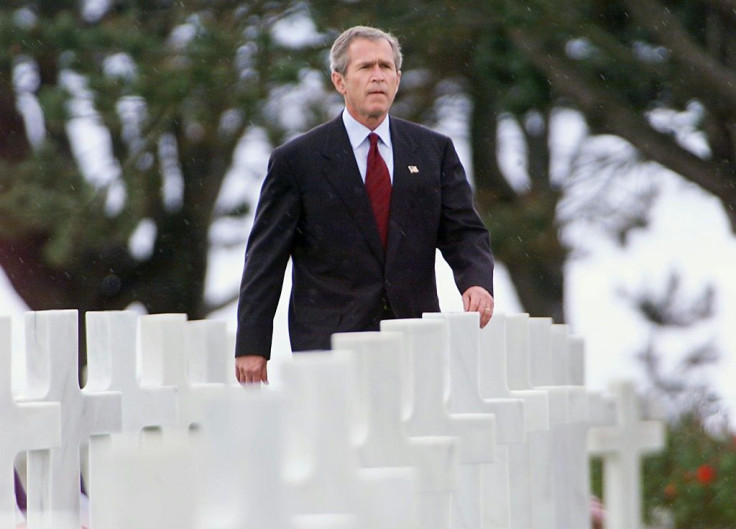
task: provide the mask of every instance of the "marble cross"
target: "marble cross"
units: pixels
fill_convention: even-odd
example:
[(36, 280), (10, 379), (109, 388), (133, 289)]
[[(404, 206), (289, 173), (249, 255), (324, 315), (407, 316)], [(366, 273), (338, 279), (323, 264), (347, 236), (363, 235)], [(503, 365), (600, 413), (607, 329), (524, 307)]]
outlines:
[(208, 375), (200, 372), (192, 374), (192, 367), (205, 368), (207, 364), (201, 361), (190, 366), (189, 355), (193, 348), (187, 345), (189, 324), (185, 314), (156, 314), (141, 316), (139, 320), (141, 350), (142, 380), (143, 384), (160, 384), (177, 388), (177, 423), (175, 427), (165, 425), (162, 429), (165, 435), (179, 435), (196, 426), (201, 419), (204, 399), (224, 391), (226, 386), (224, 383), (195, 382), (193, 380), (205, 380)]
[(361, 383), (352, 377), (351, 358), (327, 352), (295, 354), (293, 361), (283, 364), (282, 370), (287, 396), (287, 409), (284, 415), (283, 431), (285, 441), (287, 498), (286, 509), (295, 515), (333, 515), (352, 517), (369, 527), (379, 527), (389, 529), (415, 529), (415, 490), (412, 473), (408, 470), (387, 468), (369, 469), (360, 467), (357, 453), (351, 442), (355, 429), (353, 410), (355, 385)]
[[(507, 380), (512, 395), (517, 396), (525, 401), (525, 416), (526, 442), (522, 445), (513, 445), (509, 447), (510, 469), (511, 511), (512, 515), (511, 526), (538, 529), (548, 528), (554, 519), (554, 506), (551, 495), (551, 468), (549, 462), (549, 452), (550, 404), (548, 392), (534, 388), (531, 382), (530, 353), (530, 319), (528, 314), (514, 314), (505, 316)], [(497, 313), (491, 320), (500, 323)]]
[[(477, 470), (480, 476), (466, 475), (463, 479), (480, 482), (481, 491), (480, 518), (473, 522), (479, 529), (492, 528), (496, 529), (511, 528), (508, 445), (525, 443), (524, 414), (524, 400), (512, 395), (506, 383), (505, 337), (501, 340), (504, 321), (503, 317), (495, 319), (481, 332), (478, 313), (425, 313), (424, 318), (439, 318), (447, 321), (450, 342), (448, 410), (452, 413), (490, 413), (495, 417), (496, 429), (496, 457), (494, 461), (477, 467), (465, 465), (460, 470), (467, 474)], [(482, 396), (480, 391), (481, 377), (491, 378), (489, 396)], [(480, 366), (482, 361), (487, 362), (486, 370), (481, 371)], [(473, 512), (472, 507), (466, 506), (464, 512)], [(481, 347), (481, 333), (484, 338)]]
[(24, 402), (14, 399), (12, 391), (11, 330), (11, 319), (7, 317), (0, 317), (0, 433), (0, 486), (0, 527), (5, 528), (15, 527), (16, 497), (15, 497), (14, 466), (15, 457), (20, 452), (31, 450), (46, 450), (60, 446), (61, 441), (60, 432), (60, 405), (56, 402)]
[[(198, 526), (199, 501), (202, 495), (203, 479), (203, 468), (197, 464), (197, 447), (193, 442), (194, 438), (181, 437), (169, 438), (166, 443), (145, 442), (138, 444), (133, 442), (109, 443), (99, 446), (95, 453), (95, 463), (94, 472), (101, 474), (90, 501), (99, 504), (95, 518), (91, 520), (90, 528), (109, 529), (159, 529), (163, 528), (190, 529), (221, 526)], [(127, 437), (132, 434), (119, 434)]]
[[(122, 435), (91, 438), (89, 448), (90, 460), (95, 460), (105, 443), (130, 443), (137, 448), (140, 444), (139, 434), (146, 428), (158, 428), (176, 423), (177, 415), (176, 388), (172, 386), (163, 387), (159, 384), (141, 384), (137, 364), (138, 314), (128, 311), (86, 312), (88, 379), (85, 389), (89, 391), (117, 391), (121, 393), (122, 415)], [(107, 505), (100, 501), (90, 501), (90, 522), (93, 527), (101, 520), (105, 520)], [(87, 479), (88, 489), (93, 497), (97, 499), (96, 489), (100, 488), (99, 481), (109, 479), (100, 472), (93, 472)], [(158, 352), (149, 350), (149, 354)]]
[(50, 450), (31, 451), (28, 456), (28, 527), (44, 529), (80, 529), (80, 445), (94, 436), (111, 434), (120, 431), (122, 426), (122, 406), (120, 392), (80, 389), (77, 372), (78, 356), (78, 323), (76, 310), (28, 312), (25, 319), (29, 385), (28, 389), (33, 398), (47, 402), (61, 402), (61, 446)]
[(482, 510), (480, 479), (484, 466), (494, 461), (496, 438), (495, 416), (488, 413), (465, 413), (449, 414), (447, 407), (448, 385), (447, 367), (450, 360), (448, 326), (447, 320), (438, 318), (386, 320), (381, 323), (381, 331), (402, 332), (411, 368), (409, 379), (412, 390), (409, 411), (404, 420), (409, 436), (429, 436), (436, 435), (457, 437), (459, 452), (459, 474), (458, 487), (452, 498), (451, 525), (452, 529), (479, 529)]
[(641, 421), (635, 389), (633, 383), (629, 381), (613, 382), (609, 388), (615, 399), (617, 406), (617, 423), (612, 426), (595, 427), (589, 431), (588, 446), (591, 454), (602, 456), (604, 463), (604, 502), (607, 507), (606, 529), (638, 529), (642, 527), (641, 460), (643, 455), (661, 450), (665, 442), (665, 428), (663, 423), (658, 421)]
[(197, 320), (187, 322), (186, 337), (187, 356), (189, 365), (188, 373), (192, 383), (197, 384), (217, 383), (233, 386), (240, 386), (235, 376), (234, 365), (234, 345), (230, 340), (227, 330), (226, 322), (211, 320)]
[(561, 324), (553, 324), (551, 318), (531, 318), (530, 327), (532, 382), (535, 387), (547, 391), (550, 402), (550, 448), (553, 455), (551, 459), (551, 494), (555, 509), (553, 526), (574, 529), (587, 529), (590, 523), (589, 518), (590, 489), (587, 468), (586, 440), (588, 428), (588, 393), (582, 385), (574, 385), (569, 382), (579, 369), (571, 365), (570, 336), (568, 326)]
[(283, 478), (284, 470), (284, 443), (282, 415), (286, 404), (283, 392), (269, 391), (254, 386), (239, 388), (206, 399), (203, 405), (202, 429), (203, 445), (203, 463), (206, 470), (201, 497), (202, 505), (199, 516), (200, 528), (236, 529), (247, 527), (263, 529), (281, 529), (287, 526), (290, 517), (284, 502), (285, 486)]
[(307, 515), (300, 515), (293, 517), (290, 525), (286, 526), (287, 529), (369, 529), (356, 515), (341, 514), (309, 514)]
[(457, 489), (458, 447), (456, 438), (448, 436), (408, 436), (403, 419), (408, 412), (410, 402), (409, 381), (404, 338), (400, 332), (370, 332), (340, 333), (332, 335), (332, 345), (335, 356), (350, 355), (353, 372), (351, 379), (356, 381), (351, 392), (355, 402), (355, 416), (357, 424), (353, 435), (360, 465), (365, 468), (415, 468), (417, 473), (417, 526), (426, 529), (446, 529), (449, 523), (451, 494)]
[[(122, 433), (138, 434), (143, 428), (175, 424), (177, 419), (176, 402), (176, 388), (172, 386), (163, 387), (159, 384), (141, 384), (137, 366), (137, 340), (138, 314), (129, 311), (125, 312), (106, 311), (86, 313), (88, 380), (86, 388), (91, 391), (119, 391), (122, 396)], [(159, 351), (147, 347), (147, 354), (155, 354)]]

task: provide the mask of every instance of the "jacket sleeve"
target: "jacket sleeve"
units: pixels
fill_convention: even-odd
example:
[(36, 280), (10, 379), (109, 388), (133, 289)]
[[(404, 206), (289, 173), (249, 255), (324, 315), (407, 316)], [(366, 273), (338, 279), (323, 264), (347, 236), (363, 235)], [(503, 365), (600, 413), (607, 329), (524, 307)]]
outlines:
[(301, 213), (301, 203), (297, 186), (285, 156), (277, 149), (270, 158), (266, 177), (261, 190), (253, 226), (248, 240), (238, 302), (236, 343), (235, 356), (258, 355), (270, 359), (274, 316), (277, 308), (283, 283), (285, 269), (291, 254), (293, 242)]
[(438, 247), (453, 271), (455, 282), (461, 294), (470, 286), (481, 286), (493, 295), (493, 276), (494, 262), (490, 242), (490, 235), (473, 205), (473, 195), (464, 170), (451, 140), (447, 138), (442, 158), (441, 181), (442, 204), (438, 238)]

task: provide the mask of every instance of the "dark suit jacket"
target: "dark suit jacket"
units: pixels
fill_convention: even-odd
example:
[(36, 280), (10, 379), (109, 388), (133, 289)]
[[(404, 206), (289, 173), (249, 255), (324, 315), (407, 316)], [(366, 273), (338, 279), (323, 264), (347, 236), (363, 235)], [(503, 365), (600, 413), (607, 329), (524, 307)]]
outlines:
[(461, 293), (471, 286), (480, 286), (492, 293), (493, 260), (488, 232), (473, 207), (471, 190), (451, 140), (424, 127), (392, 117), (390, 127), (394, 156), (394, 170), (387, 249), (384, 253), (369, 201), (342, 119), (338, 117), (273, 150), (248, 243), (239, 299), (236, 355), (270, 356), (274, 315), (278, 304), (286, 263), (292, 258), (292, 289), (289, 308), (290, 339), (293, 351), (328, 349), (332, 332), (376, 330), (387, 303), (397, 318), (421, 317), (422, 313), (439, 311), (435, 274), (435, 252), (438, 247), (453, 270), (455, 281)]

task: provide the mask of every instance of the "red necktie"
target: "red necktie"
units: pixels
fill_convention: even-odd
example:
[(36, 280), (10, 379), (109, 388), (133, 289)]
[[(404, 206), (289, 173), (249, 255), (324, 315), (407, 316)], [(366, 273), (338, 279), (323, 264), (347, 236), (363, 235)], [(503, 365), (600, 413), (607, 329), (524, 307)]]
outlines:
[(389, 212), (391, 191), (391, 182), (387, 166), (380, 154), (377, 143), (379, 138), (377, 134), (371, 133), (369, 136), (370, 146), (367, 161), (367, 167), (365, 183), (368, 196), (371, 202), (371, 204), (383, 245), (384, 249), (386, 248), (388, 229)]

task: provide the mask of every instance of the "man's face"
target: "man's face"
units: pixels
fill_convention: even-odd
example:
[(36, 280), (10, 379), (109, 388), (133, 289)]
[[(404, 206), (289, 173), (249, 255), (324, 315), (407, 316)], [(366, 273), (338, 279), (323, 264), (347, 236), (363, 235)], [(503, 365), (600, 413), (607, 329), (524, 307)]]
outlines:
[(357, 120), (372, 130), (382, 122), (389, 110), (398, 89), (400, 78), (400, 73), (396, 68), (390, 43), (386, 39), (372, 40), (359, 38), (352, 41), (348, 49), (348, 62), (345, 76), (336, 72), (332, 72), (332, 80), (335, 87), (344, 97), (347, 110)]

